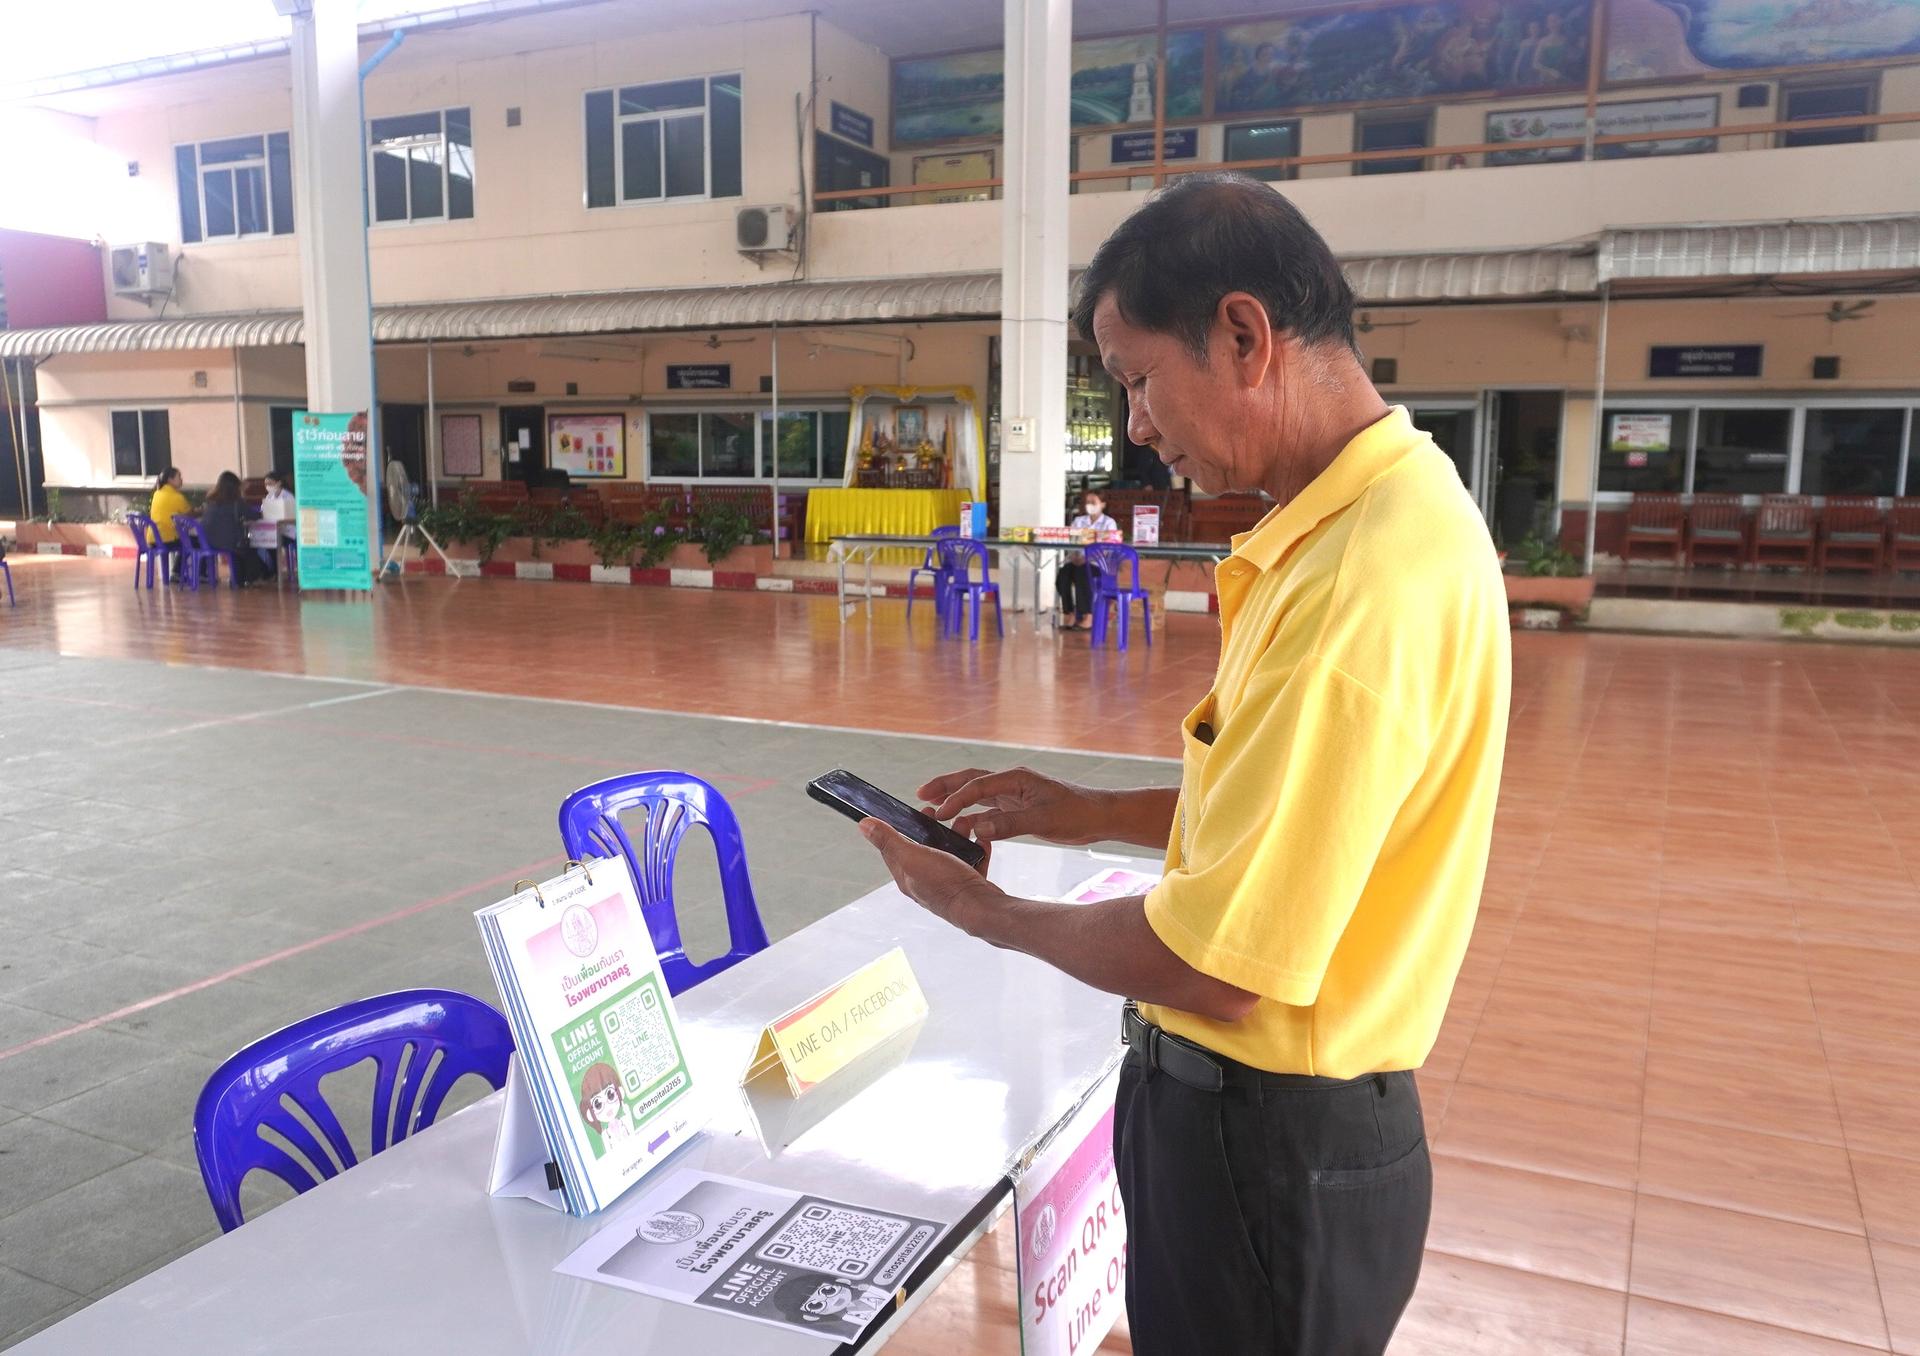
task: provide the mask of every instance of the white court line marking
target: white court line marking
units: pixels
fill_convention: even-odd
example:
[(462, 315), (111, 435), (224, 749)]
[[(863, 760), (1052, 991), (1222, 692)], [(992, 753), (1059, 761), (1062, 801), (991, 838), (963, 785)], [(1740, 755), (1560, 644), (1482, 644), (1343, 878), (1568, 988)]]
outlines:
[[(1093, 758), (1180, 765), (1179, 757), (974, 738), (920, 732), (898, 731), (659, 708), (524, 694), (504, 693), (404, 682), (378, 683), (328, 675), (297, 674), (213, 665), (171, 662), (164, 667), (309, 682), (379, 688), (383, 691), (409, 691), (494, 700), (545, 704), (616, 713), (626, 713), (799, 730), (862, 735)], [(63, 657), (113, 663), (149, 664), (156, 661), (61, 652)]]
[(131, 737), (119, 742), (127, 744), (174, 736), (202, 730), (272, 718), (304, 711), (391, 694), (400, 689), (387, 685), (377, 689), (287, 706), (210, 719), (164, 730)]

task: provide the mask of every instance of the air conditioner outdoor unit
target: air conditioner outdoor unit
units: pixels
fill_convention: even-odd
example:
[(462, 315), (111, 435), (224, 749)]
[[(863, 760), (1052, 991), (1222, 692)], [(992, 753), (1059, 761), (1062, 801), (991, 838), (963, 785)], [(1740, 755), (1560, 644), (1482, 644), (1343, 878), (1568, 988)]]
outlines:
[(786, 203), (773, 205), (744, 207), (736, 210), (736, 249), (745, 252), (761, 252), (782, 251), (792, 248), (793, 211)]
[(115, 296), (148, 298), (170, 293), (173, 285), (173, 269), (169, 246), (164, 243), (150, 242), (112, 248), (110, 258), (113, 291)]

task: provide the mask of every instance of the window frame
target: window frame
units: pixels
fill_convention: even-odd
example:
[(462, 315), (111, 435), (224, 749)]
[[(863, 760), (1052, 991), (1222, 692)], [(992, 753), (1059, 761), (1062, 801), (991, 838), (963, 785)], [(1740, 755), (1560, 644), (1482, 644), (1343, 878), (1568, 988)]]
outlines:
[[(110, 480), (116, 485), (134, 485), (143, 484), (150, 488), (160, 472), (171, 460), (171, 429), (170, 408), (165, 406), (138, 405), (134, 406), (109, 406), (108, 413)], [(119, 471), (113, 428), (115, 415), (133, 415), (138, 436), (142, 471), (136, 474), (125, 474)], [(158, 463), (149, 462), (148, 456), (146, 415), (158, 415), (167, 425), (168, 451)]]
[[(1248, 120), (1223, 124), (1221, 138), (1221, 163), (1231, 163), (1233, 159), (1229, 146), (1235, 132), (1246, 132), (1274, 128), (1289, 129), (1294, 149), (1290, 154), (1296, 158), (1302, 154), (1303, 119), (1299, 117)], [(1296, 164), (1280, 168), (1264, 170), (1238, 170), (1232, 172), (1250, 175), (1268, 182), (1292, 181), (1298, 179), (1300, 167)], [(1356, 141), (1358, 136), (1358, 127), (1356, 122)], [(1270, 174), (1275, 177), (1269, 179), (1265, 177)]]
[[(469, 194), (476, 179), (477, 154), (471, 140), (473, 124), (471, 106), (455, 106), (408, 113), (384, 114), (366, 119), (368, 141), (366, 149), (367, 199), (367, 224), (373, 228), (390, 228), (420, 225), (443, 225), (458, 221), (472, 220), (477, 213), (477, 196), (469, 206), (473, 209), (465, 216), (454, 216), (451, 187), (453, 146), (448, 135), (448, 115), (455, 112), (465, 112), (469, 139), (466, 144)], [(440, 213), (430, 216), (416, 215), (413, 209), (413, 147), (424, 140), (425, 134), (408, 139), (407, 172), (405, 178), (406, 216), (382, 220), (378, 215), (376, 156), (384, 145), (397, 144), (375, 142), (373, 130), (375, 124), (389, 119), (432, 116), (438, 120), (437, 144), (439, 149)]]
[[(175, 211), (183, 246), (268, 239), (295, 234), (295, 223), (289, 218), (284, 231), (276, 229), (274, 166), (276, 137), (286, 138), (288, 216), (292, 216), (293, 191), (290, 131), (265, 131), (257, 133), (242, 132), (173, 144), (176, 178), (176, 193), (184, 197), (184, 187), (178, 183), (181, 151), (190, 151), (194, 162), (193, 205), (196, 211), (195, 226), (196, 239), (188, 241), (183, 213)], [(211, 171), (215, 173), (258, 169), (264, 193), (264, 230), (243, 232), (239, 230), (239, 199), (236, 194), (232, 200), (235, 231), (216, 235), (210, 230), (207, 191), (209, 170), (204, 149), (213, 144), (257, 139), (261, 145), (259, 155), (216, 162)], [(176, 207), (185, 207), (184, 199)]]
[[(1412, 153), (1402, 158), (1415, 163), (1408, 169), (1394, 170), (1369, 167), (1391, 164), (1392, 160), (1360, 161), (1350, 162), (1352, 177), (1368, 177), (1381, 174), (1423, 172), (1427, 170), (1434, 143), (1436, 106), (1400, 106), (1362, 111), (1354, 115), (1352, 148), (1355, 153), (1371, 150), (1405, 150)], [(1423, 140), (1418, 146), (1368, 148), (1363, 145), (1365, 132), (1369, 127), (1398, 122), (1413, 122), (1417, 116), (1423, 125)]]
[[(1839, 72), (1828, 76), (1782, 81), (1777, 90), (1777, 121), (1785, 123), (1816, 120), (1812, 117), (1794, 118), (1788, 111), (1795, 95), (1816, 93), (1830, 90), (1863, 89), (1866, 93), (1864, 116), (1874, 116), (1880, 111), (1882, 92), (1880, 74), (1877, 70), (1860, 72), (1853, 77)], [(1817, 137), (1839, 133), (1859, 132), (1857, 141), (1811, 141), (1797, 143), (1789, 139), (1798, 134), (1785, 128), (1774, 137), (1776, 148), (1791, 148), (1823, 145), (1868, 143), (1876, 140), (1877, 126), (1867, 125), (1854, 129), (1832, 129), (1828, 132), (1816, 131), (1805, 134)]]
[[(1910, 396), (1825, 396), (1821, 394), (1722, 396), (1710, 392), (1667, 395), (1637, 391), (1631, 395), (1608, 398), (1596, 414), (1601, 432), (1592, 445), (1598, 448), (1609, 412), (1688, 410), (1690, 414), (1684, 472), (1679, 493), (1689, 500), (1698, 492), (1694, 489), (1702, 412), (1717, 409), (1785, 409), (1791, 414), (1788, 471), (1784, 489), (1767, 493), (1803, 494), (1807, 413), (1816, 409), (1891, 409), (1903, 411), (1904, 433), (1896, 475), (1897, 494), (1877, 496), (1883, 500), (1920, 494), (1920, 451), (1913, 445), (1920, 436), (1920, 401)], [(1602, 509), (1626, 507), (1634, 491), (1597, 489), (1595, 501)], [(1743, 492), (1743, 501), (1755, 505), (1761, 495)], [(1826, 494), (1812, 496), (1824, 502)]]
[[(744, 199), (747, 121), (744, 68), (736, 68), (587, 89), (581, 92), (581, 125), (582, 205), (589, 211)], [(714, 132), (715, 82), (727, 80), (739, 83), (740, 144), (737, 152), (742, 182), (740, 190), (719, 196), (714, 193)], [(697, 194), (668, 195), (666, 122), (697, 116), (702, 120), (701, 156), (700, 163), (702, 191)], [(660, 124), (660, 196), (628, 198), (626, 191), (625, 127), (642, 123)], [(593, 177), (589, 151), (592, 136), (590, 102), (596, 94), (611, 98), (611, 151), (613, 166), (613, 202), (595, 205), (592, 201)], [(697, 81), (702, 85), (703, 96), (699, 107), (628, 114), (621, 113), (621, 95), (624, 90)]]
[[(743, 486), (769, 485), (775, 477), (768, 470), (778, 452), (777, 430), (772, 438), (767, 437), (774, 412), (767, 404), (728, 402), (723, 404), (657, 405), (645, 411), (643, 475), (644, 482), (688, 483)], [(754, 423), (753, 465), (759, 473), (752, 476), (721, 476), (704, 474), (708, 443), (705, 418), (709, 415), (753, 417)], [(653, 463), (654, 419), (660, 416), (693, 416), (697, 418), (697, 471), (691, 474), (656, 471)], [(844, 483), (844, 460), (840, 478), (819, 475), (826, 457), (821, 434), (822, 416), (848, 413), (843, 403), (802, 398), (791, 404), (781, 403), (779, 416), (814, 415), (815, 476), (779, 475), (781, 485), (829, 488)]]

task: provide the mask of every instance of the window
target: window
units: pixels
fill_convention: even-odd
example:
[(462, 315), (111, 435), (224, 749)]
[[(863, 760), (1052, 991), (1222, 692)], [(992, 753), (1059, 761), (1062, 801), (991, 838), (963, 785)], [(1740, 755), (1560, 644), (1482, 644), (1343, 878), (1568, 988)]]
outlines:
[[(1871, 82), (1857, 82), (1788, 87), (1783, 92), (1781, 120), (1788, 122), (1854, 116), (1869, 116), (1877, 110), (1876, 86)], [(1872, 139), (1872, 128), (1867, 126), (1780, 133), (1780, 146), (1793, 147), (1864, 142)]]
[(1604, 435), (1599, 483), (1601, 492), (1683, 492), (1686, 488), (1686, 470), (1691, 445), (1693, 410), (1685, 408), (1637, 408), (1625, 410), (1609, 407), (1604, 414)]
[(839, 482), (844, 472), (849, 416), (845, 408), (833, 410), (781, 410), (779, 438), (775, 440), (771, 412), (747, 410), (653, 413), (649, 418), (649, 479), (661, 480), (705, 478), (747, 481), (768, 479), (772, 471), (772, 453), (777, 444), (781, 480)]
[(1906, 418), (1901, 409), (1841, 407), (1809, 409), (1805, 415), (1800, 492), (1815, 495), (1839, 494), (1893, 496), (1899, 493), (1900, 457)]
[(589, 208), (620, 204), (739, 196), (741, 189), (741, 78), (737, 75), (678, 80), (589, 93), (585, 97), (586, 200)]
[[(847, 411), (781, 411), (778, 474), (784, 480), (815, 480), (837, 482), (843, 478), (849, 419)], [(774, 445), (771, 413), (761, 415), (760, 433), (762, 449)], [(770, 468), (764, 449), (760, 462), (763, 475)]]
[(1696, 493), (1714, 492), (1752, 494), (1787, 492), (1792, 428), (1792, 410), (1781, 408), (1723, 408), (1699, 410), (1692, 489)]
[(175, 147), (182, 242), (291, 234), (294, 228), (289, 134), (275, 133), (264, 135), (242, 136)]
[(470, 109), (462, 108), (411, 115), (372, 119), (369, 124), (370, 174), (373, 220), (378, 223), (471, 218), (473, 214), (473, 155)]
[[(890, 163), (887, 158), (854, 146), (835, 137), (815, 132), (817, 190), (825, 192), (888, 186), (890, 182)], [(883, 207), (887, 200), (884, 196), (829, 200), (818, 205), (821, 211), (830, 211)]]
[(114, 410), (110, 414), (114, 473), (117, 478), (138, 478), (152, 481), (171, 463), (169, 419), (167, 410)]
[[(1364, 115), (1356, 119), (1355, 150), (1374, 151), (1431, 146), (1431, 113), (1425, 110), (1414, 113), (1403, 111)], [(1353, 162), (1354, 173), (1360, 175), (1417, 172), (1426, 166), (1423, 157)]]
[[(1235, 125), (1226, 127), (1224, 159), (1228, 162), (1277, 158), (1299, 155), (1299, 120), (1280, 122)], [(1269, 181), (1289, 180), (1297, 177), (1297, 167), (1288, 166), (1238, 171), (1254, 178)]]

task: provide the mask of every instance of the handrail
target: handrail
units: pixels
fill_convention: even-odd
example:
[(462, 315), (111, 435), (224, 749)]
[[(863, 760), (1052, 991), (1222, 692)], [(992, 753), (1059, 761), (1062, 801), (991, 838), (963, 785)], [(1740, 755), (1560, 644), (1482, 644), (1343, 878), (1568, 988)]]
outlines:
[[(1233, 161), (1153, 165), (1149, 163), (1076, 171), (1067, 175), (1070, 183), (1236, 170), (1273, 169), (1386, 160), (1433, 159), (1467, 155), (1586, 148), (1587, 137), (1575, 136), (1515, 142), (1486, 142), (1441, 146), (1324, 153)], [(1912, 124), (1920, 122), (1920, 111), (1913, 111), (1630, 133), (1596, 135), (1591, 139), (1595, 147), (1675, 140), (1687, 140)], [(910, 194), (973, 192), (1002, 188), (1004, 179), (998, 177), (949, 183), (906, 185), (815, 192), (815, 202), (897, 197)]]

